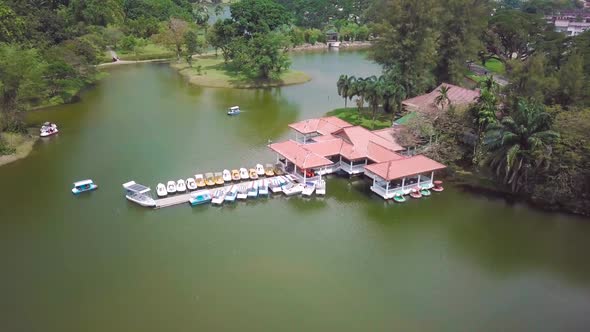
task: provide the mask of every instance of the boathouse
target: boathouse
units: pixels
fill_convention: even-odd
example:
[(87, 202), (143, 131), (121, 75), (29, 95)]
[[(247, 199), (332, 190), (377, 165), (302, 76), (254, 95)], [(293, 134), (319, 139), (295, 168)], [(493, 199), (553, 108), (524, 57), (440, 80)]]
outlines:
[(445, 166), (433, 160), (421, 155), (411, 157), (403, 158), (377, 164), (369, 165), (365, 168), (365, 175), (374, 181), (370, 189), (386, 199), (392, 198), (396, 195), (404, 195), (409, 194), (412, 190), (429, 189), (434, 186), (433, 181), (435, 171), (442, 170)]
[(323, 175), (339, 172), (343, 172), (350, 175), (356, 175), (365, 174), (374, 181), (372, 188), (374, 192), (385, 198), (391, 198), (397, 187), (410, 191), (410, 185), (432, 186), (434, 171), (446, 168), (443, 165), (423, 156), (408, 157), (401, 154), (404, 148), (396, 142), (394, 135), (394, 128), (389, 128), (371, 131), (360, 126), (354, 126), (347, 122), (335, 117), (326, 117), (307, 120), (288, 125), (296, 132), (293, 140), (270, 144), (269, 148), (276, 153), (277, 163), (288, 173), (303, 182), (319, 180)]
[(447, 94), (451, 105), (455, 107), (466, 107), (476, 102), (480, 94), (480, 90), (472, 90), (446, 83), (443, 83), (430, 92), (422, 95), (407, 99), (402, 102), (402, 107), (408, 112), (420, 112), (427, 113), (441, 111), (440, 107), (436, 103), (437, 96), (440, 96), (440, 89), (445, 86), (449, 89)]

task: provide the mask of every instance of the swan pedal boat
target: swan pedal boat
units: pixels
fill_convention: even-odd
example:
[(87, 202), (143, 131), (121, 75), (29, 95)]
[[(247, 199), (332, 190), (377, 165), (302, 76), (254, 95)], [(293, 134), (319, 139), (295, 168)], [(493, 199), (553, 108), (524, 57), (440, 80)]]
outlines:
[(195, 177), (196, 183), (198, 188), (202, 188), (206, 186), (206, 184), (204, 178), (202, 174), (196, 174)]
[(239, 173), (240, 171), (240, 178), (243, 180), (245, 180), (250, 178), (248, 172), (249, 171), (245, 168), (240, 168)]
[(257, 164), (255, 167), (256, 172), (259, 177), (265, 175), (265, 170), (262, 164)]
[(168, 194), (172, 194), (176, 193), (176, 183), (173, 181), (168, 181), (167, 184), (167, 190)]
[(222, 177), (225, 183), (226, 182), (231, 182), (232, 180), (232, 176), (230, 171), (226, 169), (222, 171)]
[(179, 179), (177, 182), (176, 187), (176, 191), (179, 192), (185, 192), (186, 190), (186, 185), (184, 180), (183, 179)]
[(157, 186), (157, 193), (158, 197), (166, 197), (168, 194), (166, 187), (163, 183), (159, 183)]
[(235, 169), (231, 171), (231, 180), (235, 181), (239, 181), (241, 180), (240, 171)]
[(194, 178), (187, 178), (186, 182), (186, 186), (188, 190), (192, 191), (197, 189), (198, 187)]
[(258, 179), (258, 175), (255, 169), (250, 169), (249, 172), (249, 178), (253, 180), (254, 180)]

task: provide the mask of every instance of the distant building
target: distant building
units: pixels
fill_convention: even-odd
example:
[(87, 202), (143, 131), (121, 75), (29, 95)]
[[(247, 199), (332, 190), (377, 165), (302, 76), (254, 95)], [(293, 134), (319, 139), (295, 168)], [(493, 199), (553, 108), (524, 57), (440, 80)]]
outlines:
[[(564, 33), (568, 36), (576, 36), (590, 29), (590, 11), (586, 10), (563, 10), (551, 15), (545, 16), (547, 23), (554, 25), (555, 31)], [(585, 1), (584, 6), (586, 8), (590, 8), (590, 1)]]

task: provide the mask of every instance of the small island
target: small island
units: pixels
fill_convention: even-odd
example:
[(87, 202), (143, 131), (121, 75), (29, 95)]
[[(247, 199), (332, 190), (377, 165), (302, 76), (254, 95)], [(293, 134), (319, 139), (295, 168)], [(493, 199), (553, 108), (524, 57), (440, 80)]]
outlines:
[(196, 65), (191, 66), (186, 62), (174, 62), (170, 65), (174, 68), (192, 84), (205, 87), (222, 88), (250, 88), (273, 87), (300, 84), (310, 81), (311, 77), (307, 74), (300, 71), (288, 70), (279, 74), (278, 78), (260, 79), (252, 79), (236, 70), (225, 64), (222, 57), (213, 55), (201, 56), (195, 59)]

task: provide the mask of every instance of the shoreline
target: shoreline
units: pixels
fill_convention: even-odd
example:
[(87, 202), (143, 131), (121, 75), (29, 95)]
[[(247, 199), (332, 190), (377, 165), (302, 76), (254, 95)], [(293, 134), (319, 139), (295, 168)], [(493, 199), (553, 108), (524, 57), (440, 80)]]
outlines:
[(38, 135), (34, 135), (37, 128), (29, 128), (27, 134), (3, 133), (3, 136), (11, 147), (16, 149), (16, 152), (13, 154), (0, 156), (0, 167), (7, 165), (18, 160), (26, 158), (32, 151), (35, 144), (40, 138)]

